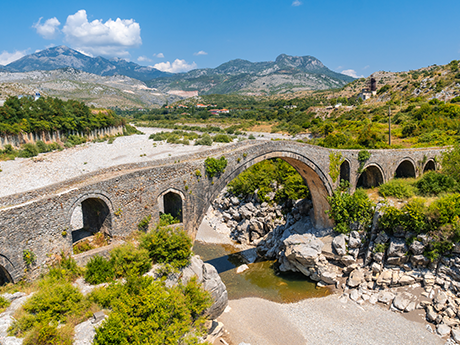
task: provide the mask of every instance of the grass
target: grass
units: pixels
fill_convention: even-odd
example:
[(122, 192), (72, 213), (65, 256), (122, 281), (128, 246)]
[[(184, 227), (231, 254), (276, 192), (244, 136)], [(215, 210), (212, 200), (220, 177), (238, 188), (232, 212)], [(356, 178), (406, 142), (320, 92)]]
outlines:
[(384, 197), (395, 197), (399, 199), (407, 199), (412, 197), (417, 194), (417, 189), (414, 185), (416, 179), (393, 179), (384, 184), (379, 187), (379, 194)]

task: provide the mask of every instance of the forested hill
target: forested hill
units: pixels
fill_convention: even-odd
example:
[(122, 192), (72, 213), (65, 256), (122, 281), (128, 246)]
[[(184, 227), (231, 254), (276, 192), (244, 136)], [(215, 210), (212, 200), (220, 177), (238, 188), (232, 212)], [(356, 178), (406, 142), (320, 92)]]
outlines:
[(66, 101), (56, 98), (45, 98), (43, 97), (36, 100), (31, 96), (19, 98), (10, 96), (0, 108), (0, 133), (7, 134), (15, 134), (21, 132), (56, 131), (54, 130), (69, 131), (74, 131), (86, 133), (94, 129), (112, 126), (125, 125), (125, 120), (118, 116), (111, 110), (99, 110), (91, 109), (82, 102), (71, 100)]

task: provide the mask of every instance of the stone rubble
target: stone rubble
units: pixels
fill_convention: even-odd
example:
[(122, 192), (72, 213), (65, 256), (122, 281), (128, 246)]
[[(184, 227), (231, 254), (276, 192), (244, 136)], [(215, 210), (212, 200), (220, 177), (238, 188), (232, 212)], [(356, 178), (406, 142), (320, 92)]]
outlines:
[[(423, 255), (431, 239), (426, 235), (418, 235), (414, 233), (406, 233), (396, 228), (392, 236), (378, 230), (378, 219), (382, 214), (378, 206), (369, 234), (365, 232), (359, 224), (352, 224), (355, 230), (348, 235), (335, 233), (332, 229), (318, 230), (314, 229), (309, 217), (312, 211), (312, 202), (300, 199), (287, 207), (260, 201), (256, 195), (238, 199), (225, 191), (213, 202), (214, 216), (227, 226), (230, 237), (236, 242), (256, 246), (258, 255), (267, 259), (278, 259), (279, 270), (300, 272), (317, 282), (319, 286), (334, 285), (343, 291), (339, 301), (345, 302), (347, 298), (357, 303), (382, 304), (394, 312), (407, 313), (417, 310), (423, 311), (427, 322), (433, 325), (430, 330), (447, 339), (449, 343), (460, 343), (460, 244), (455, 244), (452, 256), (439, 258), (433, 262)], [(325, 242), (329, 242), (332, 253), (325, 251)], [(288, 208), (288, 213), (283, 213)]]

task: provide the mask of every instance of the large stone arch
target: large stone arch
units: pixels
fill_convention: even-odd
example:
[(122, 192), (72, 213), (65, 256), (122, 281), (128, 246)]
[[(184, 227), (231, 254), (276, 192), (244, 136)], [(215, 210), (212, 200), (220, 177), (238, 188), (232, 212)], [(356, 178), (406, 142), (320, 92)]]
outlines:
[(394, 175), (395, 178), (408, 178), (413, 177), (414, 179), (417, 175), (416, 165), (414, 161), (409, 157), (404, 158), (398, 162)]
[(13, 265), (9, 259), (5, 256), (1, 254), (0, 255), (0, 286), (5, 284), (8, 283), (14, 283), (13, 275), (15, 270)]
[(429, 159), (425, 164), (423, 168), (423, 173), (427, 172), (428, 171), (436, 171), (436, 164), (434, 160), (435, 159)]
[(274, 152), (264, 153), (243, 159), (240, 163), (233, 167), (227, 167), (228, 171), (215, 181), (214, 187), (211, 192), (207, 197), (206, 210), (212, 201), (216, 199), (218, 195), (228, 183), (238, 176), (238, 175), (252, 166), (262, 161), (273, 158), (279, 158), (285, 161), (295, 168), (305, 181), (310, 191), (312, 198), (314, 214), (313, 222), (316, 228), (325, 228), (333, 226), (333, 222), (324, 212), (330, 208), (327, 197), (332, 195), (333, 188), (325, 173), (321, 169), (318, 165), (303, 155), (292, 151), (272, 151)]
[(384, 183), (386, 179), (382, 168), (376, 163), (370, 163), (363, 168), (361, 174), (358, 176), (356, 186), (359, 187), (369, 188), (377, 186)]
[[(98, 232), (101, 232), (108, 236), (112, 236), (113, 217), (113, 206), (109, 197), (100, 192), (91, 192), (89, 193), (85, 193), (75, 200), (70, 208), (68, 216), (68, 228), (71, 234), (72, 244), (82, 239)], [(81, 215), (81, 228), (74, 228), (75, 216), (80, 217)]]
[(173, 188), (168, 188), (159, 194), (157, 198), (158, 208), (160, 214), (164, 213), (168, 213), (177, 218), (178, 218), (182, 224), (186, 218), (187, 214), (185, 204), (186, 206), (185, 200), (186, 202), (185, 194), (181, 191), (177, 189)]

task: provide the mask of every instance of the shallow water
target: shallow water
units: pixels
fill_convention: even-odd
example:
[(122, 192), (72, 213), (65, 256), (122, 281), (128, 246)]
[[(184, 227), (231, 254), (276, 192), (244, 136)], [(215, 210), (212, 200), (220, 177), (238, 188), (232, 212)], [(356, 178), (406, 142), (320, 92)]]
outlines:
[(275, 261), (263, 261), (249, 264), (249, 269), (237, 275), (235, 268), (245, 263), (237, 249), (230, 245), (208, 244), (195, 241), (193, 249), (194, 253), (200, 255), (203, 261), (211, 264), (216, 268), (227, 288), (229, 299), (238, 299), (248, 297), (257, 297), (280, 303), (290, 303), (309, 298), (326, 296), (332, 292), (326, 288), (317, 288), (315, 283), (300, 273), (286, 273), (278, 271), (275, 266)]

